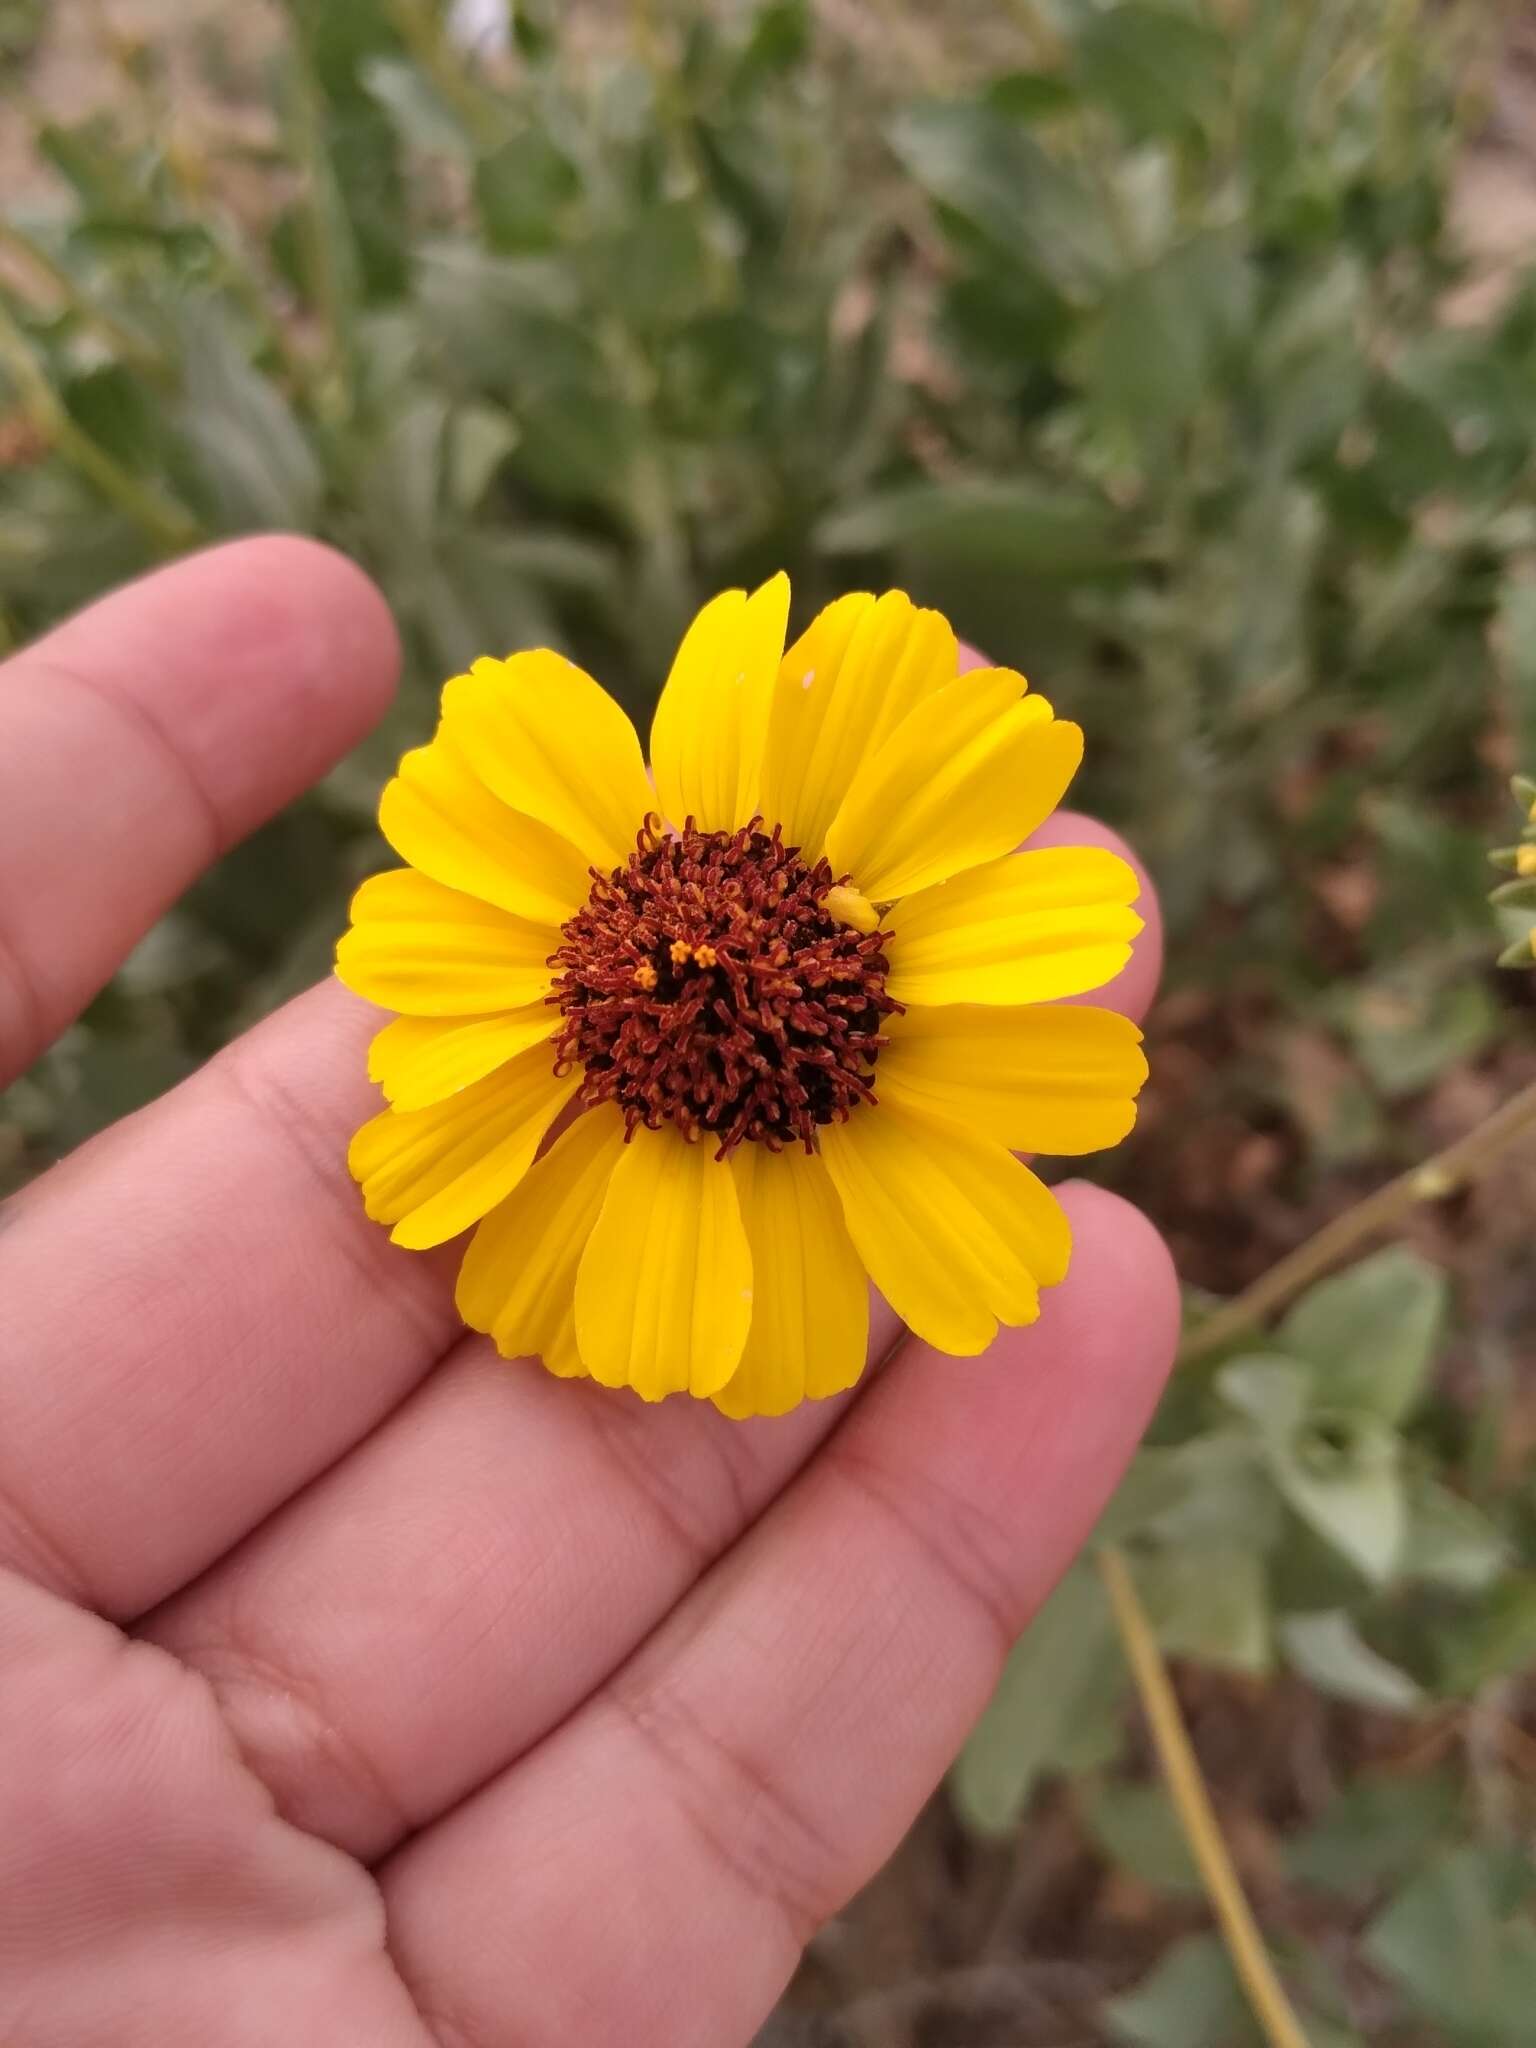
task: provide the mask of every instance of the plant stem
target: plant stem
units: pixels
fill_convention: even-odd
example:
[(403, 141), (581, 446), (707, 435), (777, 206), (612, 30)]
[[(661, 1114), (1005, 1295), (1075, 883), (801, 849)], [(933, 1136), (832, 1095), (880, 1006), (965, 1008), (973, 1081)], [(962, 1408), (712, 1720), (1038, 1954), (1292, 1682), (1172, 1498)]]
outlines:
[(53, 388), (16, 319), (0, 297), (0, 365), (12, 383), (19, 405), (36, 432), (68, 463), (91, 482), (99, 492), (142, 529), (159, 551), (173, 554), (196, 544), (201, 533), (191, 515), (134, 476), (77, 424)]
[(1155, 1637), (1140, 1603), (1125, 1559), (1115, 1546), (1105, 1546), (1097, 1560), (1123, 1646), (1158, 1755), (1160, 1766), (1187, 1842), (1197, 1866), (1231, 1960), (1253, 2014), (1271, 2048), (1310, 2048), (1298, 2019), (1279, 1980), (1232, 1863)]
[(296, 40), (293, 49), (290, 132), (294, 155), (304, 177), (298, 219), (298, 241), (308, 297), (321, 331), (323, 362), (318, 381), (317, 402), (334, 417), (345, 416), (352, 404), (347, 296), (335, 249), (337, 204), (330, 161), (326, 149), (319, 89), (302, 43)]
[(1212, 1354), (1263, 1320), (1270, 1312), (1376, 1234), (1400, 1224), (1420, 1202), (1441, 1199), (1470, 1182), (1521, 1137), (1536, 1130), (1536, 1083), (1531, 1083), (1453, 1144), (1392, 1180), (1338, 1216), (1277, 1263), (1250, 1286), (1203, 1321), (1181, 1347), (1179, 1365), (1187, 1365)]

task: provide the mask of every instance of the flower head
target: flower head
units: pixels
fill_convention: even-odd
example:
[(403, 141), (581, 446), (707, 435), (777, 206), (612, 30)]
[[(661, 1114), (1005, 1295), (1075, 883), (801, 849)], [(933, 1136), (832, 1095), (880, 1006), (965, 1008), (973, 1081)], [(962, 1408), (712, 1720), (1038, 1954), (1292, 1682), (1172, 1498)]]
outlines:
[(1060, 1206), (1015, 1151), (1089, 1152), (1126, 1135), (1145, 1068), (1136, 1027), (1110, 1010), (1056, 1004), (1113, 978), (1139, 928), (1134, 871), (1104, 848), (1014, 850), (1055, 808), (1078, 765), (1083, 736), (1008, 669), (960, 674), (948, 623), (896, 592), (839, 599), (785, 652), (788, 582), (779, 575), (753, 593), (727, 592), (702, 609), (680, 646), (652, 725), (653, 788), (630, 720), (590, 677), (548, 650), (480, 662), (446, 685), (435, 739), (406, 756), (380, 802), (383, 833), (408, 865), (363, 884), (337, 955), (342, 980), (398, 1015), (373, 1041), (369, 1069), (391, 1105), (358, 1132), (349, 1157), (371, 1215), (416, 1249), (474, 1230), (457, 1285), (460, 1312), (504, 1352), (656, 1398), (686, 1390), (735, 1415), (774, 1413), (850, 1386), (864, 1368), (869, 1278), (915, 1332), (946, 1352), (976, 1353), (1002, 1323), (1028, 1323), (1068, 1265), (1070, 1235)]

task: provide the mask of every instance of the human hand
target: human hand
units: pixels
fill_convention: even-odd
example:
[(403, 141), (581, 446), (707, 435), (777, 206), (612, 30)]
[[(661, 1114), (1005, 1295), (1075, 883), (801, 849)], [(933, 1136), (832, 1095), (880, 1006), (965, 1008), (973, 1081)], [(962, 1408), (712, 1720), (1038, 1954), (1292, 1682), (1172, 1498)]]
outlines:
[[(453, 1317), (451, 1262), (397, 1251), (365, 1217), (343, 1155), (373, 1096), (363, 1074), (374, 1013), (330, 983), (292, 1003), (167, 1097), (88, 1145), (0, 1210), (0, 2039), (10, 2048), (241, 2048), (283, 2040), (334, 2048), (486, 2048), (572, 2041), (708, 2048), (748, 2040), (792, 1971), (803, 1941), (888, 1855), (985, 1702), (1005, 1651), (1082, 1542), (1139, 1436), (1172, 1353), (1178, 1302), (1165, 1251), (1136, 1211), (1088, 1185), (1066, 1189), (1076, 1255), (1040, 1319), (974, 1360), (939, 1359), (875, 1305), (866, 1390), (746, 1425), (682, 1397), (659, 1406), (506, 1364)], [(0, 670), (0, 1085), (34, 1058), (207, 862), (322, 772), (383, 712), (397, 658), (383, 603), (355, 570), (311, 542), (269, 538), (215, 550), (106, 600)], [(1158, 972), (1155, 909), (1126, 974), (1094, 1000), (1144, 1010)], [(1056, 819), (1041, 839), (1116, 842), (1079, 819)]]

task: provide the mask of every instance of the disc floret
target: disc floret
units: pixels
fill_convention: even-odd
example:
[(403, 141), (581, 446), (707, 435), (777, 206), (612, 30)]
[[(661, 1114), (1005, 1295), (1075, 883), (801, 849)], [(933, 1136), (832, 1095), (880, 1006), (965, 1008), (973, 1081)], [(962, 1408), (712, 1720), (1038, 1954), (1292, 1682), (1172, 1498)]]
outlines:
[(692, 822), (669, 836), (650, 818), (627, 864), (595, 879), (587, 902), (562, 928), (562, 944), (550, 960), (558, 978), (550, 999), (562, 1013), (554, 1044), (560, 1068), (582, 1067), (581, 1098), (590, 1105), (611, 1100), (623, 1111), (627, 1134), (673, 1122), (689, 1140), (712, 1139), (722, 1160), (746, 1140), (776, 1151), (796, 1143), (814, 1152), (818, 1126), (843, 1121), (858, 1104), (874, 1101), (873, 1076), (887, 1018), (902, 1008), (887, 992), (886, 932), (857, 929), (835, 913), (839, 883), (825, 858), (810, 864), (759, 818), (733, 832), (700, 832)]

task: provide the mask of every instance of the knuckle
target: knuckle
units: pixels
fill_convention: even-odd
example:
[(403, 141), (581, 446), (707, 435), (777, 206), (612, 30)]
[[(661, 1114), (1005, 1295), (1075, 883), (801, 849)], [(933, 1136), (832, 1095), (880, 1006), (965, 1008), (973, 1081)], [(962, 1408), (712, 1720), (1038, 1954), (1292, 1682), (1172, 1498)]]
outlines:
[(711, 1872), (735, 1883), (772, 1913), (796, 1955), (842, 1901), (835, 1877), (844, 1860), (792, 1795), (770, 1760), (730, 1742), (671, 1685), (616, 1681), (609, 1694), (611, 1704), (652, 1767), (659, 1767), (672, 1802)]

